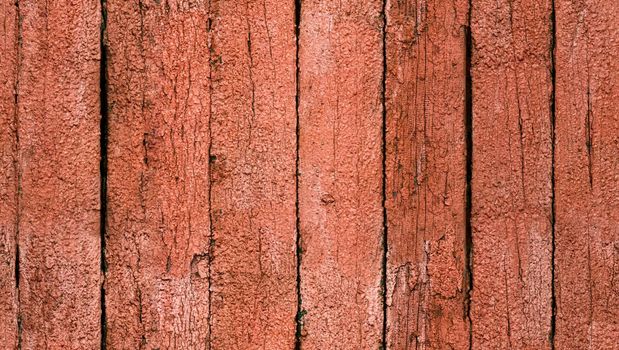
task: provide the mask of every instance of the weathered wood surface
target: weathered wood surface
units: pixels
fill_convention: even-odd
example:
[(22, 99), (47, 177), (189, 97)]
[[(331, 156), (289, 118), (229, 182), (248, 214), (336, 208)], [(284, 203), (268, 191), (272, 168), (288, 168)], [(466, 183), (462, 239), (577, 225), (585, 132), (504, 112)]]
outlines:
[(227, 0), (211, 2), (211, 63), (212, 71), (211, 138), (211, 179), (212, 257), (212, 349), (293, 349), (295, 341), (295, 317), (297, 310), (296, 271), (296, 220), (295, 205), (296, 141), (295, 10), (293, 1), (265, 0)]
[(556, 252), (555, 285), (557, 310), (555, 344), (557, 349), (619, 349), (619, 94), (619, 2), (598, 0), (592, 1), (556, 0), (556, 124), (555, 164), (556, 188)]
[(551, 347), (553, 222), (552, 215), (552, 59), (552, 2), (524, 0), (508, 1), (474, 0), (472, 4), (471, 20), (472, 38), (471, 74), (472, 78), (472, 126), (473, 143), (472, 164), (472, 262), (473, 284), (471, 298), (472, 345), (475, 349), (547, 349)]
[(209, 242), (210, 238), (209, 173), (210, 72), (208, 31), (209, 9), (206, 2), (109, 0), (106, 5), (107, 89), (108, 105), (107, 186), (106, 267), (105, 299), (108, 348), (186, 348), (205, 349), (209, 343)]
[(301, 344), (303, 349), (323, 349), (333, 347), (342, 349), (379, 348), (382, 340), (383, 311), (381, 286), (383, 249), (382, 176), (382, 102), (381, 95), (383, 67), (382, 54), (382, 5), (380, 1), (337, 2), (313, 0), (302, 2), (300, 23), (299, 52), (300, 75), (299, 80), (299, 210), (301, 249), (301, 313), (302, 319)]
[(19, 295), (20, 348), (25, 349), (79, 349), (100, 347), (101, 321), (100, 285), (102, 281), (100, 267), (100, 146), (100, 95), (99, 86), (101, 9), (98, 1), (90, 0), (49, 2), (30, 0), (23, 0), (18, 2), (19, 20), (19, 45), (16, 125), (18, 140), (19, 201), (18, 205)]
[(387, 301), (387, 349), (417, 348), (442, 349), (447, 348), (466, 349), (469, 341), (469, 325), (466, 307), (468, 283), (465, 254), (466, 218), (466, 92), (466, 27), (468, 16), (468, 1), (453, 0), (420, 2), (387, 1), (386, 67), (386, 212), (388, 219)]
[(619, 330), (618, 243), (619, 199), (619, 4), (606, 0), (450, 0), (446, 1), (372, 0), (355, 1), (199, 0), (0, 0), (0, 347), (11, 349), (67, 348), (222, 349), (444, 349), (617, 349)]
[(17, 107), (16, 103), (17, 89), (18, 59), (18, 9), (12, 0), (1, 0), (0, 5), (0, 24), (0, 57), (0, 326), (0, 343), (10, 349), (16, 348), (18, 341), (18, 301), (16, 271), (18, 208), (18, 172), (17, 149)]

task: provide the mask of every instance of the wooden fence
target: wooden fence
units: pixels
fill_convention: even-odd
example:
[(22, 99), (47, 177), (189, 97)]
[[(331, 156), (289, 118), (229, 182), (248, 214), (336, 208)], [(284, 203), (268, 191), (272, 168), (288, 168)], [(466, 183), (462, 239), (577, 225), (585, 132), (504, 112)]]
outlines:
[(0, 348), (12, 349), (619, 349), (619, 1), (603, 0), (205, 0), (0, 0)]

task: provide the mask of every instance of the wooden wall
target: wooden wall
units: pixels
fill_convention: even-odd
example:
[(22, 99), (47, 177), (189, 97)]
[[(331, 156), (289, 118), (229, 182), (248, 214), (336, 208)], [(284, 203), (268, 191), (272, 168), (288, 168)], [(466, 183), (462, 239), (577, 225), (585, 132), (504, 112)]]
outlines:
[(0, 0), (0, 345), (10, 349), (619, 349), (619, 3), (612, 0), (284, 0)]

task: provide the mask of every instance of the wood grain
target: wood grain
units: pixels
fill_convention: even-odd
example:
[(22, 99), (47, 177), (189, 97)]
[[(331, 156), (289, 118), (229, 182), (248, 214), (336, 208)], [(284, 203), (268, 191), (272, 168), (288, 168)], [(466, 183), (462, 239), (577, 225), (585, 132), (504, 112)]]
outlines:
[(382, 39), (383, 28), (382, 1), (348, 1), (340, 3), (317, 0), (302, 1), (299, 44), (300, 85), (299, 126), (299, 200), (301, 247), (302, 349), (342, 349), (379, 348), (382, 336), (383, 309), (381, 285), (383, 250), (382, 181), (382, 78), (383, 72)]
[(211, 157), (212, 251), (212, 349), (293, 349), (295, 340), (295, 316), (297, 309), (295, 244), (296, 240), (295, 187), (296, 157), (296, 122), (295, 101), (296, 85), (294, 7), (294, 1), (217, 0), (211, 2), (212, 25), (211, 29), (212, 109), (211, 131), (212, 139)]
[(556, 349), (619, 349), (619, 327), (619, 118), (619, 3), (615, 1), (593, 0), (560, 0), (556, 2), (556, 259), (555, 275), (557, 311), (556, 328)]
[(618, 349), (619, 332), (619, 25), (617, 0), (364, 0), (360, 1), (196, 0), (0, 0), (0, 347), (11, 349), (411, 349)]
[(208, 30), (209, 10), (207, 1), (138, 1), (108, 0), (107, 5), (107, 57), (109, 134), (108, 151), (106, 254), (107, 266), (106, 282), (107, 348), (181, 348), (204, 349), (209, 348), (209, 242), (210, 238), (209, 165), (210, 72)]
[(468, 16), (468, 1), (388, 1), (387, 13), (386, 148), (386, 205), (388, 221), (387, 304), (387, 349), (427, 348), (432, 349), (468, 349), (469, 338), (466, 305), (465, 217), (466, 161), (465, 127), (466, 41), (465, 28)]
[(18, 40), (18, 8), (13, 0), (0, 0), (0, 7), (0, 38), (0, 92), (0, 174), (0, 238), (0, 326), (0, 343), (8, 349), (13, 349), (17, 347), (18, 339), (18, 299), (16, 274), (18, 202), (18, 172), (17, 102)]
[(95, 348), (100, 345), (101, 327), (100, 285), (102, 281), (100, 267), (100, 228), (99, 127), (100, 123), (99, 86), (101, 11), (99, 1), (90, 0), (70, 1), (64, 0), (51, 2), (30, 0), (23, 0), (19, 2), (20, 52), (18, 95), (19, 177), (19, 294), (22, 349), (74, 349)]
[(473, 45), (471, 66), (473, 119), (472, 196), (473, 284), (471, 316), (473, 334), (472, 347), (478, 349), (547, 349), (551, 347), (552, 285), (552, 77), (551, 46), (552, 42), (551, 1), (514, 0), (496, 1), (477, 0), (472, 2), (471, 24)]

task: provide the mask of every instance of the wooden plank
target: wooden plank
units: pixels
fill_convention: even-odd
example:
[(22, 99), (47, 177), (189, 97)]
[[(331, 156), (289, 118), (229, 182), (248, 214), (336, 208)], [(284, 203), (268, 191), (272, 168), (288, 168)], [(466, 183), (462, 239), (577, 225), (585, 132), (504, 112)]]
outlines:
[(297, 309), (296, 276), (296, 253), (295, 174), (296, 170), (295, 51), (294, 1), (212, 0), (212, 103), (211, 196), (213, 225), (212, 298), (212, 349), (293, 349), (295, 340), (295, 317)]
[(383, 316), (382, 290), (381, 286), (383, 249), (382, 168), (382, 117), (383, 35), (382, 0), (339, 2), (318, 0), (302, 1), (299, 44), (300, 87), (299, 126), (299, 157), (300, 167), (299, 190), (299, 212), (302, 253), (301, 265), (302, 331), (302, 349), (363, 349), (377, 348), (381, 345)]
[(552, 289), (552, 130), (551, 101), (552, 97), (551, 28), (552, 1), (511, 0), (474, 0), (472, 4), (471, 24), (473, 45), (472, 58), (473, 151), (472, 158), (472, 210), (473, 280), (471, 317), (473, 334), (472, 348), (508, 349), (546, 349), (551, 347)]
[(619, 271), (617, 262), (619, 258), (619, 76), (619, 5), (618, 1), (598, 0), (575, 1), (561, 0), (556, 2), (556, 171), (556, 254), (555, 275), (557, 308), (556, 325), (556, 349), (617, 349), (619, 336)]
[(0, 38), (0, 101), (0, 229), (0, 326), (0, 343), (8, 349), (17, 349), (18, 337), (18, 312), (16, 264), (17, 247), (16, 242), (18, 213), (18, 180), (17, 157), (17, 106), (16, 102), (18, 58), (18, 8), (13, 0), (0, 0), (0, 7)]
[(208, 5), (206, 1), (140, 1), (108, 0), (107, 8), (108, 133), (108, 218), (106, 236), (107, 275), (106, 280), (107, 348), (209, 348), (209, 239), (210, 235), (209, 202), (209, 90)]
[(20, 0), (19, 4), (20, 34), (20, 64), (18, 90), (18, 121), (20, 177), (19, 220), (19, 293), (21, 328), (21, 349), (55, 348), (72, 349), (97, 348), (100, 344), (100, 285), (101, 281), (100, 260), (100, 195), (99, 191), (100, 119), (99, 92), (100, 26), (101, 22), (99, 1), (46, 1)]
[(399, 349), (423, 347), (433, 349), (466, 349), (469, 343), (469, 329), (465, 303), (467, 290), (465, 249), (466, 167), (465, 118), (466, 54), (466, 38), (465, 27), (468, 17), (468, 1), (453, 0), (420, 2), (388, 1), (387, 13), (386, 148), (386, 204), (388, 223), (387, 299), (387, 349)]

